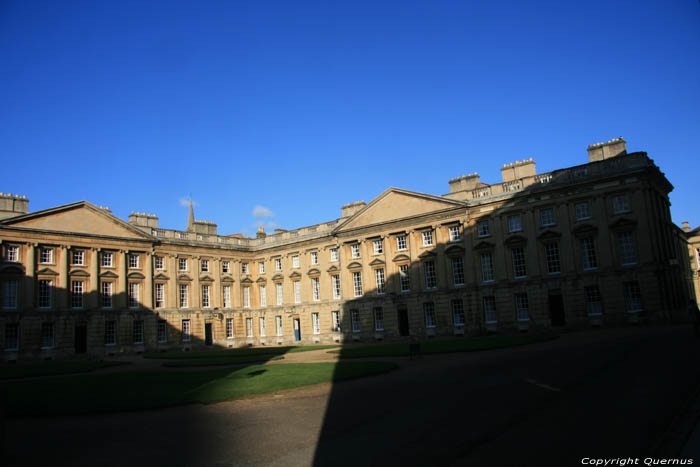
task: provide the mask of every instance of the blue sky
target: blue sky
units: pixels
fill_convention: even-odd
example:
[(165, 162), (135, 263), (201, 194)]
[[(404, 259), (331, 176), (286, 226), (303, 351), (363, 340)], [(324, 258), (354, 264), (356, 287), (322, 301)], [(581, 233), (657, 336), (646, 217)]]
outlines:
[(539, 173), (587, 162), (586, 145), (624, 135), (630, 151), (647, 151), (676, 188), (671, 195), (673, 220), (700, 226), (700, 211), (696, 207), (700, 135), (700, 2), (693, 0), (563, 2), (559, 1), (277, 2), (4, 1), (0, 6), (0, 146), (4, 176), (0, 191), (28, 195), (32, 211), (81, 200), (108, 206), (124, 220), (132, 210), (156, 213), (163, 228), (185, 228), (188, 213), (182, 202), (190, 193), (196, 202), (196, 218), (217, 222), (220, 234), (254, 233), (257, 222), (289, 229), (339, 218), (341, 205), (363, 199), (368, 202), (390, 186), (440, 195), (449, 192), (448, 179), (476, 171), (485, 183), (499, 183), (501, 164), (533, 156)]

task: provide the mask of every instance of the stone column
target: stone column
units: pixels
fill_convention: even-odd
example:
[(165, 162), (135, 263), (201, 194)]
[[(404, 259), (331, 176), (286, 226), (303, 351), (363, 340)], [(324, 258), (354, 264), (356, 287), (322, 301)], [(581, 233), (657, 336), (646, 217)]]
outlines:
[(127, 276), (128, 272), (128, 256), (129, 250), (120, 250), (120, 271), (117, 283), (117, 297), (114, 304), (116, 308), (128, 308), (128, 303), (127, 293), (128, 285), (128, 280)]
[(178, 263), (177, 255), (168, 255), (169, 264), (168, 269), (169, 278), (170, 278), (166, 288), (167, 298), (166, 306), (173, 309), (178, 307), (178, 295), (177, 274), (178, 274), (177, 267), (177, 261)]
[(200, 270), (200, 262), (199, 264), (200, 257), (192, 256), (192, 287), (190, 299), (190, 308), (197, 309), (201, 307), (201, 294), (199, 278)]
[(143, 302), (142, 304), (145, 309), (153, 310), (153, 251), (147, 251), (145, 255), (145, 270), (144, 291)]
[(22, 309), (26, 310), (33, 309), (35, 306), (34, 294), (35, 280), (36, 249), (37, 243), (27, 243), (26, 264), (26, 272), (23, 287)]
[(70, 307), (70, 296), (69, 265), (68, 256), (70, 253), (70, 245), (61, 245), (60, 248), (58, 268), (58, 289), (56, 295), (56, 308), (58, 309)]
[(99, 259), (101, 248), (92, 248), (91, 251), (90, 276), (89, 280), (88, 299), (86, 305), (87, 308), (99, 308)]
[(221, 276), (221, 258), (216, 258), (212, 260), (212, 264), (214, 279), (212, 294), (210, 297), (210, 301), (212, 308), (222, 308), (222, 299)]

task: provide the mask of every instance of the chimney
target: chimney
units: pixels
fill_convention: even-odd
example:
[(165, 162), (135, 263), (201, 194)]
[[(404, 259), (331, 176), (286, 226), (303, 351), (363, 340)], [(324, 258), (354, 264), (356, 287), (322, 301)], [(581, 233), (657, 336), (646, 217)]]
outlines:
[(264, 228), (262, 225), (258, 227), (258, 230), (256, 234), (256, 238), (260, 239), (262, 238), (266, 238), (267, 235), (264, 230)]
[(479, 186), (480, 182), (480, 176), (476, 173), (461, 176), (454, 179), (449, 180), (450, 193), (473, 190)]
[(344, 205), (341, 208), (341, 218), (346, 218), (351, 216), (355, 213), (363, 208), (366, 204), (364, 200), (355, 202)]
[(536, 165), (533, 159), (531, 158), (526, 160), (513, 162), (515, 163), (506, 164), (501, 168), (502, 178), (504, 183), (528, 177), (536, 175)]
[(589, 162), (599, 161), (626, 154), (626, 142), (621, 135), (621, 137), (604, 142), (589, 145), (587, 149), (589, 157)]
[(132, 212), (129, 216), (129, 224), (136, 226), (139, 226), (153, 228), (158, 228), (158, 217), (154, 214), (138, 213)]
[(682, 230), (685, 232), (689, 232), (691, 230), (688, 222), (682, 222)]
[(0, 218), (5, 218), (17, 216), (28, 213), (28, 205), (29, 201), (26, 196), (14, 195), (10, 193), (0, 193)]

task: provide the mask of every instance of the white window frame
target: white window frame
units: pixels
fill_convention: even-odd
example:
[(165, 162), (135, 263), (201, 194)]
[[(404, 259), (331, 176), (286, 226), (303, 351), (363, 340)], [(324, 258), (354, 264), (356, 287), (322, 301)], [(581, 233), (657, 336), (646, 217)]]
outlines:
[(462, 257), (455, 257), (451, 258), (453, 278), (453, 282), (454, 286), (463, 286), (465, 283), (464, 262)]
[(373, 254), (375, 255), (379, 255), (383, 253), (383, 241), (380, 239), (376, 240), (373, 240), (372, 244), (373, 246)]
[(153, 255), (154, 261), (154, 266), (155, 270), (163, 270), (165, 269), (164, 262), (164, 258), (161, 256), (156, 256), (158, 255), (154, 256)]
[(167, 323), (165, 320), (161, 319), (157, 321), (157, 342), (160, 343), (167, 343)]
[(511, 255), (513, 271), (513, 278), (523, 278), (527, 277), (527, 268), (525, 251), (525, 247), (512, 247), (511, 250)]
[(404, 235), (400, 235), (396, 237), (397, 245), (397, 251), (406, 251), (407, 249), (407, 245), (406, 236)]
[(294, 268), (298, 268), (300, 267), (299, 256), (300, 255), (292, 255), (292, 267)]
[(282, 270), (282, 259), (280, 258), (275, 258), (275, 269), (277, 272), (281, 272)]
[(320, 301), (321, 297), (320, 296), (320, 281), (318, 277), (313, 277), (315, 278), (311, 278), (312, 286), (312, 293), (313, 301)]
[(20, 251), (19, 246), (15, 245), (8, 245), (6, 248), (6, 261), (9, 262), (19, 262), (19, 255)]
[(144, 344), (144, 320), (134, 320), (132, 324), (132, 344)]
[(183, 319), (182, 321), (181, 319), (182, 333), (182, 341), (185, 342), (190, 342), (191, 340), (191, 324), (190, 319)]
[(136, 254), (129, 254), (128, 257), (128, 265), (129, 269), (140, 269), (140, 256)]
[(131, 309), (135, 309), (140, 307), (140, 283), (136, 282), (128, 282), (128, 307)]
[(425, 289), (435, 289), (437, 286), (437, 278), (435, 262), (433, 261), (424, 261), (423, 265), (425, 280)]
[(331, 275), (331, 279), (333, 291), (333, 298), (336, 299), (341, 299), (342, 295), (341, 290), (340, 275)]
[(283, 336), (283, 321), (282, 316), (276, 316), (276, 328), (277, 336), (279, 337)]
[(628, 199), (626, 195), (617, 195), (612, 198), (613, 212), (614, 214), (618, 214), (630, 212), (630, 208)]
[(258, 263), (259, 267), (259, 274), (265, 274), (265, 264), (264, 262), (260, 262)]
[(71, 253), (71, 265), (84, 266), (85, 264), (85, 254), (84, 250), (72, 250)]
[(41, 247), (39, 256), (40, 260), (39, 259), (40, 264), (53, 264), (53, 248)]
[(374, 307), (373, 311), (375, 324), (375, 331), (379, 332), (384, 331), (384, 325), (383, 327), (384, 319), (383, 308), (381, 307)]
[(485, 220), (481, 220), (477, 221), (477, 237), (481, 238), (488, 237), (491, 235), (490, 230), (489, 220), (487, 219), (483, 219)]
[(374, 270), (375, 272), (376, 293), (379, 295), (383, 295), (385, 292), (385, 272), (383, 268), (378, 268)]
[(516, 214), (507, 216), (508, 226), (509, 232), (513, 233), (514, 232), (522, 232), (522, 222), (520, 214)]
[(590, 316), (598, 316), (602, 315), (602, 301), (598, 285), (592, 285), (584, 287), (584, 297), (586, 305), (587, 313)]
[(319, 314), (318, 312), (314, 312), (313, 314), (312, 312), (312, 318), (313, 334), (317, 335), (320, 334), (320, 319)]
[(101, 283), (101, 304), (102, 308), (107, 309), (111, 309), (113, 306), (113, 299), (114, 283), (110, 281), (106, 281)]
[(210, 286), (207, 284), (202, 284), (201, 287), (201, 291), (202, 299), (201, 304), (202, 308), (207, 308), (211, 307), (210, 296)]
[(266, 285), (259, 285), (260, 302), (260, 306), (262, 307), (266, 307), (267, 305), (266, 292)]
[(51, 309), (53, 302), (53, 281), (48, 279), (39, 279), (38, 284), (38, 305), (40, 309)]
[(361, 332), (361, 327), (359, 311), (358, 309), (351, 309), (351, 323), (352, 331), (353, 333), (357, 333)]
[(585, 237), (581, 239), (582, 266), (584, 270), (594, 270), (598, 268), (598, 263), (596, 250), (595, 246), (595, 242), (593, 237)]
[(187, 258), (178, 258), (178, 271), (187, 271), (188, 269), (188, 263)]
[(354, 296), (357, 297), (361, 297), (363, 292), (362, 287), (362, 281), (361, 272), (359, 271), (354, 271), (356, 272), (352, 272), (353, 284)]
[(243, 308), (249, 308), (251, 307), (250, 298), (250, 287), (248, 286), (244, 286), (242, 290), (243, 304)]
[(298, 281), (293, 281), (294, 302), (296, 304), (302, 303), (301, 302), (301, 281), (297, 280)]
[(462, 299), (451, 299), (451, 305), (453, 317), (453, 325), (456, 327), (464, 327), (465, 323), (464, 305)]
[(528, 297), (526, 293), (515, 293), (514, 296), (514, 301), (517, 321), (521, 322), (530, 321), (529, 308)]
[(339, 333), (341, 332), (340, 311), (331, 311), (332, 332)]
[(283, 299), (283, 284), (281, 283), (276, 283), (276, 297), (277, 305), (282, 305), (284, 300)]
[(247, 263), (241, 263), (241, 274), (249, 274), (249, 264)]
[(643, 308), (641, 290), (638, 281), (633, 281), (624, 283), (625, 305), (626, 312), (631, 313), (638, 313), (643, 311)]
[(554, 241), (555, 242), (549, 242), (545, 244), (545, 258), (547, 269), (547, 274), (561, 274), (561, 265), (558, 242)]
[(335, 262), (339, 261), (339, 249), (336, 247), (330, 249), (330, 260), (331, 262)]
[(587, 220), (585, 219), (590, 219), (590, 207), (588, 202), (580, 202), (574, 204), (575, 217), (576, 221)]
[(422, 241), (422, 246), (425, 247), (433, 246), (434, 245), (434, 241), (433, 234), (432, 230), (421, 231)]
[(265, 317), (259, 317), (259, 327), (260, 337), (266, 337), (266, 326)]
[(399, 278), (400, 292), (410, 292), (410, 279), (409, 264), (403, 264), (399, 266)]
[(207, 259), (201, 259), (200, 262), (200, 272), (209, 272), (210, 268), (209, 267), (209, 260)]
[(230, 268), (230, 262), (228, 261), (223, 261), (221, 262), (222, 268), (222, 273), (226, 274), (230, 273), (231, 269)]
[(226, 338), (229, 339), (234, 339), (234, 322), (233, 318), (226, 318), (225, 327), (226, 325)]
[(624, 231), (618, 233), (618, 242), (620, 254), (620, 261), (623, 266), (625, 266), (637, 264), (637, 251), (635, 238), (633, 231)]
[(55, 323), (50, 321), (46, 321), (41, 323), (40, 338), (40, 348), (45, 350), (46, 349), (51, 349), (55, 347)]
[(435, 307), (433, 302), (424, 302), (423, 304), (424, 316), (426, 328), (432, 329), (436, 327), (436, 320)]
[(222, 288), (222, 302), (223, 308), (231, 308), (231, 286), (229, 285), (224, 285)]
[(109, 268), (114, 266), (114, 254), (111, 252), (103, 252), (101, 256), (101, 266), (105, 268)]
[(461, 236), (460, 229), (459, 225), (448, 226), (449, 241), (452, 242), (456, 242), (461, 240)]
[(189, 308), (189, 284), (178, 284), (178, 302), (179, 308)]
[(359, 243), (355, 243), (350, 245), (351, 251), (351, 258), (356, 259), (360, 258), (360, 247)]
[(253, 337), (253, 319), (251, 318), (246, 318), (246, 337), (250, 338)]
[(165, 283), (155, 283), (155, 308), (165, 308)]
[(493, 263), (493, 256), (492, 252), (482, 252), (480, 255), (481, 272), (482, 276), (482, 282), (487, 283), (493, 282), (495, 277)]
[(556, 224), (554, 213), (554, 208), (544, 208), (540, 209), (540, 226), (543, 227), (552, 226)]
[(84, 306), (84, 282), (80, 280), (71, 280), (71, 308), (76, 309), (82, 309)]
[(311, 265), (318, 265), (319, 263), (319, 256), (317, 251), (314, 251), (310, 252), (310, 261)]

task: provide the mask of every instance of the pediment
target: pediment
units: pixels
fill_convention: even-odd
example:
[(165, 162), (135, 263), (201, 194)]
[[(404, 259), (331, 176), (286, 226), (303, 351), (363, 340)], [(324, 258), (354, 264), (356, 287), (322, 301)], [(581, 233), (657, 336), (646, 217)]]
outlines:
[(465, 251), (466, 250), (462, 247), (458, 245), (452, 245), (445, 249), (445, 254), (449, 256), (463, 256)]
[(637, 221), (625, 218), (621, 218), (609, 225), (612, 230), (623, 230), (630, 229), (636, 227)]
[(1, 220), (1, 224), (16, 227), (46, 231), (51, 231), (126, 238), (131, 239), (152, 239), (153, 237), (123, 221), (110, 213), (85, 201), (80, 202)]
[(159, 280), (169, 280), (169, 277), (163, 273), (159, 273), (154, 276), (154, 279)]
[(556, 239), (561, 237), (561, 233), (551, 230), (545, 230), (545, 231), (541, 233), (538, 237), (538, 239), (543, 241), (547, 240)]
[(1, 267), (0, 268), (0, 272), (4, 273), (5, 274), (25, 274), (24, 267), (19, 265), (13, 264), (9, 264), (11, 265), (5, 265)]
[(482, 250), (493, 249), (495, 246), (495, 244), (491, 242), (486, 241), (482, 241), (478, 243), (472, 248), (475, 250)]
[(178, 281), (192, 281), (192, 280), (189, 276), (185, 274), (182, 274), (177, 277)]
[(382, 260), (378, 258), (375, 259), (368, 264), (373, 267), (386, 265), (384, 264), (386, 263)]
[(435, 252), (431, 251), (425, 251), (419, 255), (418, 256), (419, 259), (428, 259), (433, 258), (437, 256)]
[(246, 277), (240, 281), (242, 282), (240, 283), (245, 284), (253, 284), (253, 281), (249, 278), (251, 277)]
[(145, 279), (145, 277), (142, 273), (138, 272), (132, 272), (127, 274), (127, 277), (131, 279)]
[(527, 238), (525, 236), (519, 235), (515, 234), (517, 235), (512, 235), (503, 241), (505, 245), (516, 245), (523, 244), (527, 242)]
[(47, 267), (45, 267), (38, 270), (37, 269), (36, 275), (43, 275), (58, 276), (59, 274), (55, 271)]
[(410, 257), (407, 255), (403, 254), (399, 254), (394, 257), (392, 261), (395, 262), (397, 262), (410, 261)]
[(100, 274), (101, 279), (102, 278), (117, 279), (119, 276), (115, 273), (112, 271), (106, 271)]
[(307, 275), (312, 277), (316, 276), (316, 277), (320, 275), (321, 273), (321, 271), (320, 270), (316, 268), (311, 268), (307, 273)]
[(577, 226), (572, 232), (577, 236), (594, 235), (597, 233), (598, 229), (594, 225), (590, 224), (584, 224)]
[(301, 278), (301, 274), (299, 272), (295, 271), (289, 275), (289, 277), (294, 279), (299, 278)]
[(231, 277), (229, 276), (226, 276), (221, 279), (222, 284), (223, 283), (232, 283), (236, 281)]
[(337, 266), (333, 265), (327, 269), (327, 272), (330, 273), (336, 273), (340, 271), (340, 270)]
[(358, 262), (351, 262), (347, 267), (347, 269), (351, 270), (355, 269), (354, 270), (362, 269), (362, 265)]
[(214, 280), (213, 278), (208, 275), (205, 275), (201, 277), (198, 279), (202, 282), (213, 282)]
[(272, 277), (272, 281), (282, 281), (284, 280), (284, 276), (282, 274), (278, 273)]
[(342, 231), (404, 219), (428, 214), (458, 207), (466, 206), (463, 202), (426, 194), (393, 188), (389, 188), (370, 203), (350, 217), (334, 230)]
[(75, 270), (71, 270), (69, 273), (70, 276), (75, 277), (89, 277), (89, 273), (86, 271), (82, 269), (77, 269)]
[(267, 280), (267, 279), (263, 277), (259, 277), (255, 282), (259, 284), (266, 284)]

